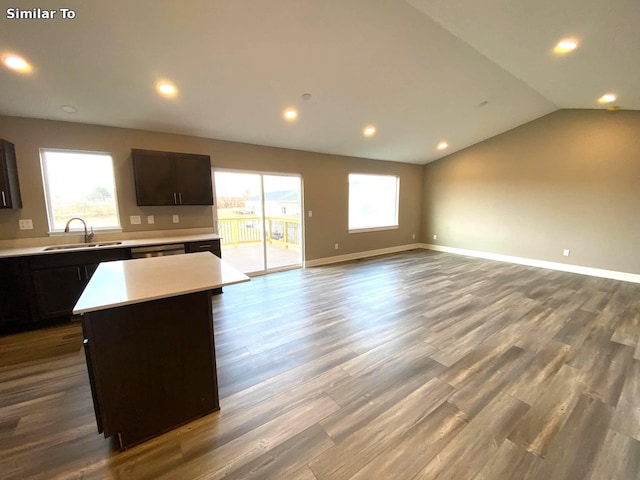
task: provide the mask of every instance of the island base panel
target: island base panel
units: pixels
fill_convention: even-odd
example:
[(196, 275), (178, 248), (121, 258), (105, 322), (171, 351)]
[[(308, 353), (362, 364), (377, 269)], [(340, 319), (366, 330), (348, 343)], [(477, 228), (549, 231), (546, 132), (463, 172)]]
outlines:
[(87, 360), (98, 426), (106, 437), (118, 434), (122, 448), (126, 448), (204, 415), (219, 409), (211, 303), (211, 293), (206, 291), (86, 313), (82, 317), (83, 330), (87, 344)]

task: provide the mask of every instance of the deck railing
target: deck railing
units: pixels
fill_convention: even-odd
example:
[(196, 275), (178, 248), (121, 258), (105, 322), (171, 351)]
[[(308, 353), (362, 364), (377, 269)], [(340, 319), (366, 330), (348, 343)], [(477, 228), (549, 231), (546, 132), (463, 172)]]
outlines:
[[(262, 221), (261, 217), (255, 216), (245, 216), (241, 217), (218, 219), (218, 233), (222, 237), (221, 242), (224, 245), (232, 245), (236, 246), (240, 244), (255, 243), (261, 242)], [(266, 239), (268, 243), (280, 245), (290, 248), (298, 248), (300, 244), (300, 222), (299, 218), (291, 217), (265, 217)]]

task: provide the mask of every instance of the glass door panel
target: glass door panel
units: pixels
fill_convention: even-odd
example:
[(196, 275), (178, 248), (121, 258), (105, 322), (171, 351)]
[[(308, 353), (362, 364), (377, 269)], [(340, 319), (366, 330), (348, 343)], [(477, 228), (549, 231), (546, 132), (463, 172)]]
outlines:
[(266, 254), (267, 271), (290, 266), (301, 265), (302, 261), (301, 194), (301, 179), (297, 176), (287, 176), (263, 175), (265, 226)]
[(262, 179), (260, 174), (253, 174), (229, 172), (215, 172), (214, 176), (216, 196), (218, 231), (221, 238), (222, 257), (233, 266), (245, 273), (263, 272), (265, 268), (264, 251), (262, 189)]

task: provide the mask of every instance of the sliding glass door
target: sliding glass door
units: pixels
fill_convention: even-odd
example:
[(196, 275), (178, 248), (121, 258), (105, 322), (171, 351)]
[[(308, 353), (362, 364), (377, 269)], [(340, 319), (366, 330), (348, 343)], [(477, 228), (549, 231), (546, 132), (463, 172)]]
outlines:
[(273, 175), (269, 174), (216, 171), (214, 176), (216, 196), (218, 232), (221, 236), (222, 255), (224, 259), (245, 273), (259, 273), (302, 265), (302, 232), (301, 177), (292, 175)]

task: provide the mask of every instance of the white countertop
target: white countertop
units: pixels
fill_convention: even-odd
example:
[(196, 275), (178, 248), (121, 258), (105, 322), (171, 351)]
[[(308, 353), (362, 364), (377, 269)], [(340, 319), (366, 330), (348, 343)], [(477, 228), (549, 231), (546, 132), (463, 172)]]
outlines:
[(224, 286), (245, 282), (251, 280), (247, 276), (208, 251), (189, 254), (106, 262), (100, 264), (75, 306), (73, 313), (78, 314), (148, 301), (218, 288)]
[[(67, 250), (44, 250), (44, 246), (17, 248), (8, 248), (0, 249), (0, 258), (36, 255), (55, 254), (73, 252), (95, 251), (100, 250), (118, 248), (130, 248), (134, 247), (180, 243), (206, 241), (220, 239), (221, 237), (216, 234), (211, 233), (207, 234), (183, 235), (170, 237), (142, 238), (127, 240), (116, 240), (122, 243), (115, 245), (109, 245), (97, 247), (91, 247), (75, 248)], [(112, 242), (112, 240), (106, 240), (103, 242)], [(100, 243), (100, 241), (94, 241), (91, 243)], [(57, 245), (52, 242), (51, 245)]]

